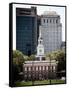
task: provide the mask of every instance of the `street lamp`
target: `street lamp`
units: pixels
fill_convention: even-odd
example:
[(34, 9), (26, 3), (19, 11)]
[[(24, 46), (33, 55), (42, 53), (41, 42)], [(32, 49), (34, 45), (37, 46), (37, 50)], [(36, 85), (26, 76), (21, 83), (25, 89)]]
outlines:
[(49, 80), (51, 85), (51, 55), (49, 53), (50, 64), (49, 68), (50, 66), (49, 75)]
[(51, 56), (50, 58), (50, 85), (51, 83)]
[(34, 72), (33, 74), (34, 68), (34, 62), (32, 60), (32, 85), (34, 85), (34, 78), (33, 76)]

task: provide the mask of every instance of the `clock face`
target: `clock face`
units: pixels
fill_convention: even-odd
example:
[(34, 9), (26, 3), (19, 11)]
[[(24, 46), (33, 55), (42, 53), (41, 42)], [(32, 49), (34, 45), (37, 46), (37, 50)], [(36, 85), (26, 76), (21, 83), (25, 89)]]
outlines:
[(39, 51), (42, 52), (41, 48)]

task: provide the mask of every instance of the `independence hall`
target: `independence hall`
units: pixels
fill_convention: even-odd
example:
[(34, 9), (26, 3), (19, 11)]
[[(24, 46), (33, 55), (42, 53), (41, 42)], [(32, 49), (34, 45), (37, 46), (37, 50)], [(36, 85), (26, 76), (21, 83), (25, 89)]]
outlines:
[(48, 53), (49, 53), (58, 49), (60, 49), (61, 43), (61, 32), (62, 26), (60, 22), (60, 16), (58, 16), (56, 12), (48, 12), (48, 14), (39, 16), (38, 17), (36, 7), (32, 7), (30, 8), (17, 8), (16, 11), (16, 21), (17, 19), (16, 24), (16, 49), (22, 51), (22, 53), (28, 56), (32, 55), (33, 53), (35, 56), (35, 60), (31, 61), (25, 61), (25, 63), (23, 65), (24, 80), (37, 80), (52, 79), (56, 79), (57, 63), (59, 63), (55, 60), (52, 60), (45, 58), (45, 54)]
[(53, 60), (52, 59), (51, 64), (50, 66), (50, 61), (46, 60), (48, 61), (26, 61), (24, 65), (24, 79), (27, 80), (33, 80), (31, 79), (35, 80), (39, 80), (52, 79), (56, 79), (56, 70), (57, 64), (55, 60)]

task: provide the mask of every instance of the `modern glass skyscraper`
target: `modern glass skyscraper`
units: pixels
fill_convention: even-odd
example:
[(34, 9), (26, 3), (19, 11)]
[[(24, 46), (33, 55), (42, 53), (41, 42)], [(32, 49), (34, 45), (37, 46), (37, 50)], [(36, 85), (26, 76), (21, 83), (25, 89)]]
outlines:
[(29, 55), (36, 53), (37, 39), (37, 19), (36, 8), (34, 7), (30, 7), (32, 8), (17, 8), (16, 13), (17, 14), (16, 17), (16, 49), (21, 51), (24, 53), (22, 54)]

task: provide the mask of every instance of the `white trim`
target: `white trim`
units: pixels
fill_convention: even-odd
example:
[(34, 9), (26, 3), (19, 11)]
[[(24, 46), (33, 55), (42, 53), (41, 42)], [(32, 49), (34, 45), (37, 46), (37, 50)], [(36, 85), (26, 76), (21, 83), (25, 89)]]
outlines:
[(16, 8), (14, 4), (13, 6), (13, 50), (17, 49), (16, 48)]

